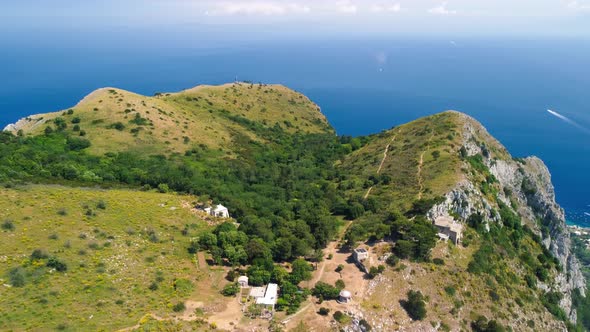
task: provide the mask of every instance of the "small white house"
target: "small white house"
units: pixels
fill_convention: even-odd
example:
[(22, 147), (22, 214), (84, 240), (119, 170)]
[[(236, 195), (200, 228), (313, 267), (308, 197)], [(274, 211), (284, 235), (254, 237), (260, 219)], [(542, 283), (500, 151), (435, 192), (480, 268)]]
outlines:
[(220, 204), (214, 207), (208, 207), (204, 209), (205, 212), (212, 216), (222, 218), (228, 218), (230, 217), (228, 209), (224, 206)]
[(238, 284), (239, 284), (241, 288), (247, 288), (248, 286), (248, 282), (249, 280), (247, 276), (240, 276), (238, 279)]
[(462, 236), (463, 226), (459, 223), (455, 221), (452, 217), (441, 216), (437, 218), (434, 222), (435, 227), (438, 229), (438, 235), (441, 239), (446, 240), (450, 239), (453, 243), (457, 245), (461, 242)]
[(342, 290), (339, 295), (338, 303), (343, 303), (345, 304), (348, 303), (352, 300), (352, 296), (351, 292), (346, 290)]
[(369, 257), (369, 254), (367, 250), (363, 248), (355, 248), (353, 252), (353, 257), (356, 262), (360, 264)]

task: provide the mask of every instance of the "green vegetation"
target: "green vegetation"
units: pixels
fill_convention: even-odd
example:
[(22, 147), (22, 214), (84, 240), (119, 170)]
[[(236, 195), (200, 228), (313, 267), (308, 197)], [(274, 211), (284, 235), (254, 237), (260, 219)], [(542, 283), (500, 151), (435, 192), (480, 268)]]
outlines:
[(410, 290), (407, 294), (407, 300), (401, 301), (401, 305), (406, 311), (409, 316), (414, 320), (423, 320), (426, 316), (427, 313), (426, 308), (426, 304), (424, 295), (419, 291)]
[[(183, 202), (195, 201), (194, 196), (187, 196), (115, 189), (107, 190), (34, 185), (0, 190), (0, 208), (16, 227), (0, 243), (0, 251), (5, 258), (0, 265), (0, 278), (13, 287), (5, 289), (0, 300), (0, 330), (44, 330), (59, 325), (95, 330), (104, 329), (114, 330), (134, 325), (148, 312), (165, 318), (173, 305), (192, 296), (212, 296), (219, 293), (221, 286), (217, 286), (222, 277), (218, 272), (204, 272), (196, 267), (191, 256), (183, 249), (208, 226), (187, 209), (181, 208)], [(86, 216), (85, 209), (99, 205), (102, 200), (107, 209), (95, 209), (95, 216)], [(148, 227), (153, 227), (153, 231), (161, 240), (157, 243), (149, 241)], [(62, 208), (69, 212), (64, 215), (55, 213)], [(59, 240), (49, 239), (52, 234), (59, 234)], [(187, 236), (181, 234), (186, 225), (188, 230)]]
[(507, 331), (505, 327), (498, 323), (497, 321), (493, 320), (488, 321), (486, 317), (482, 316), (477, 316), (479, 317), (475, 320), (471, 322), (471, 327), (474, 332), (503, 332)]
[(324, 282), (318, 282), (315, 286), (312, 291), (312, 295), (313, 295), (321, 300), (335, 300), (339, 298), (340, 289), (337, 287), (331, 285)]
[[(557, 293), (539, 294), (537, 282), (549, 282), (561, 267), (513, 211), (518, 202), (511, 201), (512, 209), (496, 199), (502, 189), (483, 161), (493, 153), (501, 155), (497, 147), (478, 143), (484, 152), (469, 157), (462, 141), (463, 118), (449, 111), (367, 137), (337, 137), (313, 103), (299, 94), (279, 86), (235, 84), (221, 87), (202, 87), (177, 93), (145, 97), (114, 89), (96, 91), (70, 111), (44, 115), (44, 122), (36, 118), (16, 133), (0, 132), (0, 182), (7, 188), (0, 190), (0, 209), (8, 212), (1, 227), (5, 240), (0, 245), (4, 261), (0, 274), (11, 286), (0, 301), (0, 329), (46, 329), (45, 321), (55, 322), (55, 328), (117, 329), (139, 323), (142, 328), (202, 326), (198, 323), (160, 323), (144, 316), (148, 312), (163, 318), (185, 310), (188, 298), (210, 299), (220, 295), (235, 296), (241, 291), (234, 278), (245, 273), (254, 287), (274, 282), (281, 288), (276, 310), (294, 314), (311, 293), (321, 300), (337, 299), (345, 284), (341, 278), (333, 286), (319, 281), (311, 291), (298, 285), (311, 279), (312, 264), (323, 259), (322, 249), (335, 237), (343, 219), (354, 220), (344, 236), (344, 249), (355, 247), (361, 241), (392, 240), (392, 253), (385, 262), (399, 272), (408, 267), (398, 260), (426, 271), (445, 271), (457, 278), (438, 285), (437, 291), (454, 304), (451, 314), (457, 317), (467, 295), (454, 289), (459, 282), (472, 279), (488, 285), (479, 293), (497, 309), (509, 293), (521, 307), (537, 296), (549, 312), (564, 320)], [(437, 241), (436, 230), (425, 215), (466, 174), (496, 207), (503, 223), (486, 225), (481, 214), (470, 216), (465, 245), (469, 247), (460, 264), (452, 261), (458, 248), (449, 245), (447, 253), (429, 263)], [(234, 220), (207, 219), (208, 225), (191, 209), (196, 201), (227, 205)], [(426, 318), (426, 296), (412, 289), (401, 304), (414, 321)], [(482, 331), (499, 331), (497, 322), (478, 318), (471, 324)], [(390, 277), (384, 265), (371, 266), (367, 277)], [(337, 310), (333, 319), (346, 325), (352, 318)], [(247, 309), (252, 317), (260, 315), (260, 308), (253, 305)], [(527, 193), (534, 189), (533, 183), (522, 181)], [(590, 316), (584, 309), (579, 309), (582, 322)], [(585, 300), (577, 296), (578, 308), (585, 308)], [(372, 329), (365, 320), (360, 323), (366, 331)], [(320, 308), (319, 315), (329, 315), (329, 309)], [(542, 221), (542, 229), (547, 233), (549, 225)]]

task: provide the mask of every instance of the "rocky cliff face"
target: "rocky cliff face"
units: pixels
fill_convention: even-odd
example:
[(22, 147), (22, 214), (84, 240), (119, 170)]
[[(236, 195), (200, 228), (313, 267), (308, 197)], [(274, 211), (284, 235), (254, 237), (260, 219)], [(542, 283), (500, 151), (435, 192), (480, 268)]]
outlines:
[[(572, 293), (576, 288), (584, 295), (585, 281), (576, 258), (571, 250), (570, 238), (566, 228), (564, 210), (555, 202), (555, 195), (549, 170), (541, 160), (535, 157), (523, 159), (513, 159), (502, 145), (496, 140), (476, 121), (466, 115), (460, 114), (464, 117), (463, 140), (463, 153), (469, 156), (481, 154), (485, 164), (503, 189), (498, 192), (498, 199), (508, 206), (512, 206), (521, 217), (524, 223), (541, 237), (546, 248), (550, 250), (559, 261), (563, 269), (556, 276), (552, 284), (539, 283), (538, 287), (546, 291), (551, 290), (561, 292), (564, 296), (560, 304), (572, 322), (576, 322), (576, 312), (572, 305)], [(481, 213), (487, 223), (500, 223), (501, 219), (497, 211), (497, 204), (479, 190), (468, 174), (454, 189), (445, 195), (445, 201), (433, 207), (428, 216), (433, 220), (439, 216), (453, 214), (465, 221), (472, 213)]]

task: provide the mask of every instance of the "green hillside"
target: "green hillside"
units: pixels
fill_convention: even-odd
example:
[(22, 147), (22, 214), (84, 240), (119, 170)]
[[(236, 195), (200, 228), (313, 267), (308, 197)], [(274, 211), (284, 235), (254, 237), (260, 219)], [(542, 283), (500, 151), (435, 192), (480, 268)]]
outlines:
[(0, 244), (2, 284), (12, 284), (10, 288), (2, 287), (0, 294), (0, 330), (80, 330), (113, 330), (134, 325), (148, 312), (165, 318), (174, 314), (173, 306), (179, 302), (194, 299), (208, 301), (216, 296), (223, 276), (195, 263), (195, 258), (187, 252), (190, 240), (208, 228), (207, 222), (189, 208), (197, 198), (190, 196), (123, 190), (106, 190), (35, 185), (11, 189), (0, 189), (0, 209), (3, 213), (3, 227)]
[(26, 135), (40, 135), (48, 128), (77, 136), (82, 135), (93, 142), (88, 152), (99, 154), (132, 150), (143, 153), (156, 153), (160, 154), (183, 153), (190, 145), (199, 144), (231, 154), (241, 144), (240, 140), (249, 139), (264, 143), (266, 139), (249, 130), (246, 126), (258, 125), (269, 128), (279, 127), (290, 133), (314, 133), (333, 132), (316, 105), (304, 96), (280, 85), (268, 85), (236, 83), (219, 86), (202, 86), (176, 93), (158, 93), (153, 98), (114, 88), (104, 88), (94, 91), (73, 107), (63, 111), (45, 114), (33, 115), (21, 121), (16, 129), (12, 131), (16, 134), (20, 130)]
[[(563, 228), (548, 172), (537, 158), (515, 159), (471, 117), (449, 110), (366, 137), (336, 136), (317, 106), (305, 97), (282, 86), (236, 83), (220, 86), (203, 86), (176, 93), (159, 93), (151, 98), (116, 89), (99, 89), (69, 110), (25, 118), (0, 135), (0, 209), (3, 213), (0, 277), (5, 285), (1, 290), (0, 329), (112, 330), (121, 328), (163, 330), (226, 329), (275, 326), (284, 319), (287, 330), (295, 323), (313, 321), (317, 330), (350, 326), (355, 320), (317, 314), (321, 301), (329, 302), (340, 289), (330, 288), (335, 282), (360, 295), (352, 307), (363, 314), (368, 325), (391, 320), (381, 329), (468, 330), (489, 325), (514, 326), (516, 330), (574, 329), (569, 309), (577, 275), (567, 251), (554, 246), (570, 241), (559, 230)], [(249, 318), (232, 295), (236, 275), (246, 274), (254, 286), (275, 282), (281, 290), (274, 322)], [(438, 241), (433, 220), (440, 216), (452, 217), (465, 228), (460, 246)], [(228, 207), (232, 218), (226, 222), (210, 219), (192, 209), (195, 202), (220, 203)], [(369, 248), (374, 263), (366, 274), (349, 261), (350, 250), (360, 245)], [(404, 302), (414, 289), (425, 295), (423, 318), (413, 319)], [(337, 311), (348, 311), (333, 300), (325, 305)], [(312, 290), (317, 281), (327, 282)], [(480, 316), (495, 320), (488, 324)]]

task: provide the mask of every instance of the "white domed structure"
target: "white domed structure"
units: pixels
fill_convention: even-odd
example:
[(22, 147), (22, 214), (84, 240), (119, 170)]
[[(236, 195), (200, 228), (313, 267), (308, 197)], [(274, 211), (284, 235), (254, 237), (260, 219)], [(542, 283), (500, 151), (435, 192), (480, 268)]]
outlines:
[(248, 284), (249, 280), (247, 276), (241, 276), (238, 278), (238, 282), (240, 286), (240, 287), (244, 288), (248, 287)]
[(339, 299), (338, 302), (343, 303), (349, 303), (352, 299), (352, 293), (346, 290), (342, 290), (339, 295)]

